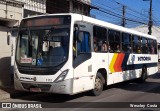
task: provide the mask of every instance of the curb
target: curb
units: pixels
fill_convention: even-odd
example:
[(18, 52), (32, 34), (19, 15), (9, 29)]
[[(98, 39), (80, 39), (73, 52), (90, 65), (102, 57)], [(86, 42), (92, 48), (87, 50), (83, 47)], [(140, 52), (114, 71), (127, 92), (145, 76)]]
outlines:
[(6, 93), (5, 94), (1, 94), (0, 97), (0, 102), (2, 100), (9, 99), (10, 98), (10, 94)]
[(24, 92), (16, 91), (14, 89), (9, 92), (3, 91), (1, 88), (0, 91), (0, 101), (8, 99), (13, 99), (17, 98), (26, 97), (37, 95), (37, 93), (28, 92)]

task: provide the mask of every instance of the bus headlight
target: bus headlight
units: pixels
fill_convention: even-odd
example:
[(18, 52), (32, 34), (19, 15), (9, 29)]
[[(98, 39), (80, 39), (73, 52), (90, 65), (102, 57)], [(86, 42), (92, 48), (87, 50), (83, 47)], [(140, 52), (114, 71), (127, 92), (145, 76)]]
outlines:
[(68, 69), (64, 71), (57, 77), (57, 79), (53, 82), (60, 82), (64, 80), (67, 75), (69, 70)]

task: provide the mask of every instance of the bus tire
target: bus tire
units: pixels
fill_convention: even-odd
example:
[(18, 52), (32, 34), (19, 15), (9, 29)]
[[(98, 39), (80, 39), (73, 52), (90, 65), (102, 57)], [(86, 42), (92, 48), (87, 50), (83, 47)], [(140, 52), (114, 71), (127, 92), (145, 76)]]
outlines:
[(141, 83), (145, 82), (148, 76), (147, 75), (147, 68), (145, 67), (142, 68), (142, 73), (140, 79), (140, 81)]
[(103, 77), (101, 73), (99, 72), (97, 72), (96, 79), (95, 80), (94, 89), (91, 90), (91, 95), (96, 96), (98, 96), (102, 93), (104, 84), (103, 83)]

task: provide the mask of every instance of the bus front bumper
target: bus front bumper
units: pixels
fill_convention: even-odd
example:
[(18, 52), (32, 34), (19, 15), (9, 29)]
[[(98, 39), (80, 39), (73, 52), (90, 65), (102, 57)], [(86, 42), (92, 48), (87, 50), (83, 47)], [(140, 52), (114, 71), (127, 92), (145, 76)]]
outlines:
[(56, 83), (52, 82), (54, 83), (37, 83), (22, 81), (15, 79), (14, 80), (14, 86), (15, 90), (23, 91), (32, 92), (45, 92), (52, 93), (67, 94), (72, 95), (73, 93), (73, 79), (68, 79), (61, 82)]

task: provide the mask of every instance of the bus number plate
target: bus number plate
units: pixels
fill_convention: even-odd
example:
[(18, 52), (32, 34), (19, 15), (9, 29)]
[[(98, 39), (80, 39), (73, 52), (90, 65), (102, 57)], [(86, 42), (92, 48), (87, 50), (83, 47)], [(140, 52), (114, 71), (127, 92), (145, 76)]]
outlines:
[(30, 91), (33, 92), (40, 92), (43, 91), (39, 88), (30, 88)]

